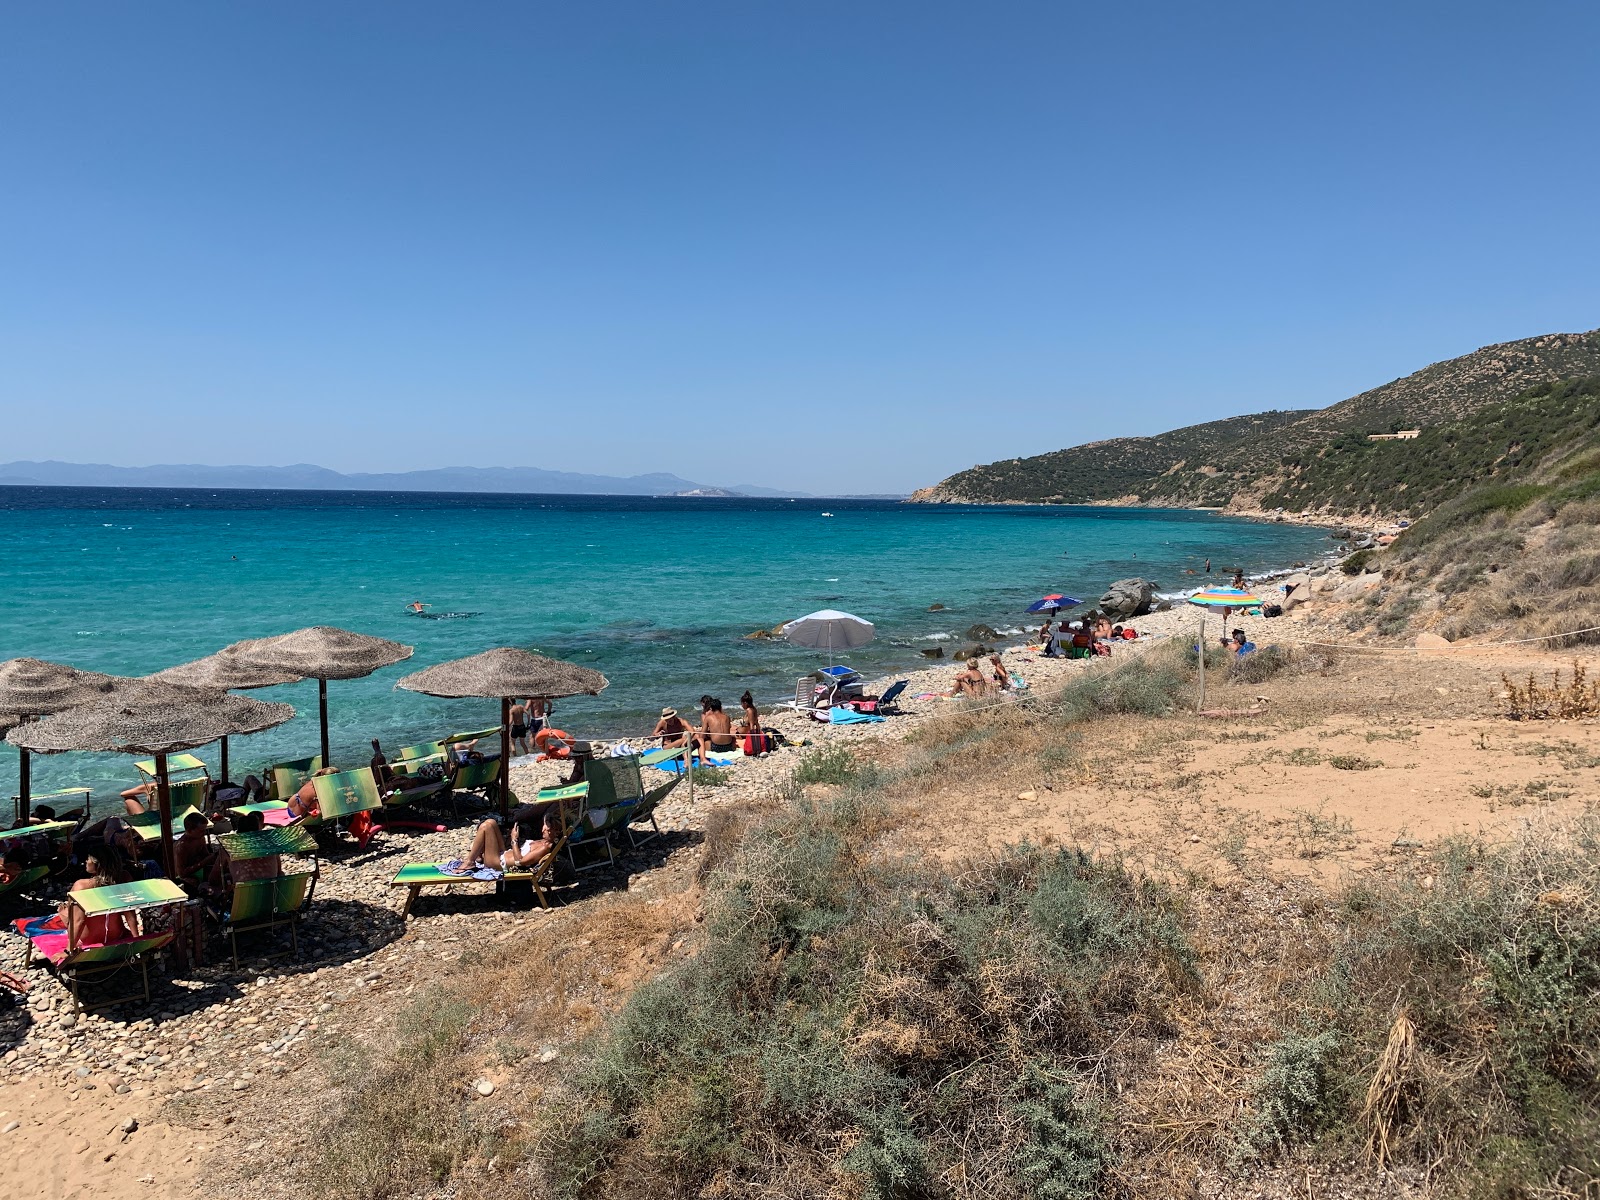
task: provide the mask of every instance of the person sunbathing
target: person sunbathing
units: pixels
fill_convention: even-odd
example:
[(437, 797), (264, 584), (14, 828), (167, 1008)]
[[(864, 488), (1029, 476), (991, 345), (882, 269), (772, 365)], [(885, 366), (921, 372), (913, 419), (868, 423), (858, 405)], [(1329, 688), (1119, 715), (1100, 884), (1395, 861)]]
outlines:
[(8, 850), (0, 860), (0, 886), (10, 887), (24, 874), (31, 868), (30, 863), (20, 850)]
[(739, 725), (740, 731), (745, 734), (752, 734), (762, 732), (760, 716), (751, 692), (747, 690), (740, 696), (740, 703), (742, 711), (742, 719)]
[(1008, 692), (1014, 689), (1009, 673), (1006, 669), (1000, 653), (994, 653), (989, 656), (988, 662), (993, 671), (994, 685), (1001, 692)]
[(69, 899), (63, 903), (58, 911), (67, 926), (70, 946), (99, 945), (134, 936), (136, 932), (128, 913), (90, 915), (70, 898), (70, 894), (97, 888), (129, 882), (130, 877), (121, 854), (112, 846), (107, 846), (86, 859), (84, 866), (87, 875), (73, 883), (69, 890)]
[(952, 690), (944, 695), (954, 698), (970, 697), (975, 698), (982, 696), (987, 689), (987, 682), (979, 671), (976, 658), (967, 661), (963, 670), (956, 675)]
[(496, 818), (485, 819), (476, 829), (472, 843), (464, 856), (443, 864), (441, 870), (448, 874), (469, 875), (481, 869), (502, 873), (531, 869), (551, 853), (560, 835), (556, 817), (556, 803), (541, 805), (523, 804), (513, 813), (509, 842)]
[(732, 723), (719, 699), (707, 696), (703, 698), (703, 713), (701, 726), (697, 731), (697, 742), (702, 759), (713, 752), (728, 753), (736, 749), (737, 743), (732, 731)]
[(337, 768), (325, 767), (315, 772), (288, 800), (288, 809), (293, 819), (320, 817), (320, 812), (314, 780), (319, 777), (336, 774)]

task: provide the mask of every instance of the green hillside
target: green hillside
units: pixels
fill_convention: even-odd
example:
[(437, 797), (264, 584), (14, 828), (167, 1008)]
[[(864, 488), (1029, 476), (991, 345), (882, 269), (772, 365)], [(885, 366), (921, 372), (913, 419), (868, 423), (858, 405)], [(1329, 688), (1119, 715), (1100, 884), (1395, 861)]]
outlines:
[[(1582, 407), (1582, 397), (1535, 396), (1532, 390), (1561, 381), (1600, 376), (1600, 329), (1586, 333), (1554, 334), (1491, 346), (1429, 367), (1324, 409), (1270, 412), (1203, 424), (1152, 437), (1114, 439), (970, 468), (912, 496), (921, 502), (1076, 503), (1119, 500), (1152, 505), (1312, 509), (1339, 516), (1372, 511), (1417, 515), (1447, 494), (1449, 475), (1432, 473), (1437, 462), (1474, 463), (1498, 439), (1537, 436), (1543, 421), (1569, 402)], [(1488, 407), (1515, 401), (1527, 396), (1529, 405), (1478, 425), (1463, 424)], [(1370, 443), (1366, 435), (1414, 427), (1425, 431), (1417, 442)]]
[(1554, 452), (1585, 439), (1600, 422), (1600, 378), (1594, 377), (1537, 386), (1511, 401), (1490, 405), (1464, 418), (1426, 429), (1415, 441), (1372, 441), (1360, 434), (1342, 434), (1313, 454), (1292, 457), (1283, 464), (1283, 480), (1261, 500), (1263, 507), (1300, 511), (1306, 509), (1419, 516), (1460, 495), (1465, 488), (1490, 481), (1505, 483), (1525, 478)]

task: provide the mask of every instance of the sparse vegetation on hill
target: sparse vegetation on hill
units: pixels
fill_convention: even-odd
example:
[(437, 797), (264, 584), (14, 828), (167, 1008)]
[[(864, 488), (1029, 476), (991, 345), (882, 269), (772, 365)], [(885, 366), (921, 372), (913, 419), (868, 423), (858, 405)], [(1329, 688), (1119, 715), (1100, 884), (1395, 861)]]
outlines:
[[(1475, 414), (1561, 380), (1600, 376), (1600, 331), (1577, 334), (1556, 334), (1493, 346), (1430, 367), (1322, 410), (1272, 412), (1190, 427), (1151, 438), (1123, 438), (974, 467), (912, 497), (924, 501), (1075, 503), (1123, 499), (1157, 505), (1312, 508), (1339, 515), (1365, 512), (1398, 499), (1402, 510), (1417, 514), (1427, 509), (1399, 487), (1408, 481), (1402, 470), (1434, 463), (1415, 442), (1369, 443), (1367, 435), (1421, 426), (1427, 447), (1470, 460), (1496, 432), (1516, 434), (1518, 420), (1535, 426), (1573, 398), (1551, 396), (1505, 414), (1509, 424), (1496, 431), (1492, 422), (1472, 425)], [(1440, 474), (1437, 488), (1426, 487), (1431, 505), (1449, 496), (1449, 478)], [(1441, 426), (1456, 427), (1454, 443), (1441, 440)]]

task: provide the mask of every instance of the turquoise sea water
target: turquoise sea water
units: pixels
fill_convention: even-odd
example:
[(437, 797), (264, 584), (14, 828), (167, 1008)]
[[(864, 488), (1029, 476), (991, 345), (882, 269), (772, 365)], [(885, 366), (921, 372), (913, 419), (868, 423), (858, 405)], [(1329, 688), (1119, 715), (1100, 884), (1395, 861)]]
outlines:
[[(924, 506), (874, 502), (0, 487), (0, 660), (26, 655), (116, 674), (141, 675), (209, 653), (234, 640), (327, 623), (415, 645), (414, 659), (368, 678), (329, 683), (333, 753), (341, 761), (365, 762), (370, 736), (394, 746), (495, 722), (495, 702), (436, 700), (392, 688), (405, 672), (502, 644), (523, 646), (603, 670), (612, 684), (601, 696), (559, 702), (558, 725), (596, 737), (646, 731), (662, 704), (691, 710), (704, 691), (731, 701), (748, 686), (763, 703), (792, 694), (794, 678), (819, 663), (815, 653), (781, 643), (743, 641), (745, 634), (824, 607), (844, 608), (877, 624), (876, 644), (840, 657), (868, 674), (926, 664), (919, 652), (982, 621), (1001, 631), (1039, 622), (1022, 611), (1034, 598), (1058, 590), (1093, 601), (1111, 580), (1139, 574), (1174, 592), (1201, 581), (1183, 573), (1212, 558), (1216, 575), (1237, 564), (1254, 574), (1328, 552), (1325, 532), (1180, 510)], [(316, 684), (309, 682), (261, 691), (261, 697), (293, 703), (302, 715), (281, 728), (232, 742), (233, 772), (316, 750)], [(34, 758), (34, 791), (87, 784), (100, 804), (135, 778), (126, 757), (84, 754)], [(412, 600), (479, 615), (469, 619), (419, 620), (404, 607)], [(0, 749), (0, 796), (15, 792), (17, 755)]]

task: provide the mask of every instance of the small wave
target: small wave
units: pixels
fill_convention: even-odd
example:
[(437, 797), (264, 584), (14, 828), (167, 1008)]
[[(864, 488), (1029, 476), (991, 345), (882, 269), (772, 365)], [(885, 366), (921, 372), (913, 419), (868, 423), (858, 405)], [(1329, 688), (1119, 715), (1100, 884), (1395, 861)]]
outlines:
[(1011, 628), (999, 628), (995, 632), (1001, 636), (1022, 636), (1030, 631), (1017, 627)]
[(830, 577), (824, 580), (827, 582), (838, 582), (840, 577)]
[(954, 640), (954, 635), (949, 633), (932, 633), (934, 634), (925, 635), (923, 640), (943, 641), (948, 640)]

